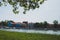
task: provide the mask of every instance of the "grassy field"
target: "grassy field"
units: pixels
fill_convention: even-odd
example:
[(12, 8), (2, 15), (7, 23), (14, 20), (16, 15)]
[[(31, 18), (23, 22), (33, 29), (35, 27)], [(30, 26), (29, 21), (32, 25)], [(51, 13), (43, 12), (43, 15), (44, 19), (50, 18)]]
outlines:
[(1, 31), (0, 29), (0, 40), (60, 40), (60, 35), (52, 35), (46, 34), (42, 34), (30, 33), (25, 33), (13, 32)]

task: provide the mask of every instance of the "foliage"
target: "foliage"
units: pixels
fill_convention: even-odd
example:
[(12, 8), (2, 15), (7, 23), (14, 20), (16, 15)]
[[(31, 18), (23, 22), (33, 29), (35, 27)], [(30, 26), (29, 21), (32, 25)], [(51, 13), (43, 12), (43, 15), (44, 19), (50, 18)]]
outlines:
[(53, 21), (54, 24), (58, 24), (58, 21), (56, 20)]
[(47, 21), (44, 21), (44, 25), (46, 29), (48, 25)]
[(54, 27), (57, 28), (58, 24), (58, 22), (59, 21), (55, 20), (52, 22), (54, 23)]
[(39, 22), (35, 23), (34, 22), (34, 27), (39, 28), (47, 28), (48, 24), (47, 21), (42, 22), (38, 23)]
[(7, 26), (7, 22), (5, 21), (1, 21), (0, 24), (2, 26)]
[[(18, 9), (19, 7), (23, 7), (24, 8), (24, 12), (23, 12), (25, 15), (26, 11), (27, 11), (31, 9), (34, 9), (39, 8), (40, 4), (44, 3), (45, 0), (1, 0), (0, 2), (0, 6), (5, 5), (6, 7), (8, 3), (9, 4), (13, 7), (13, 11), (15, 14), (19, 13)], [(18, 5), (19, 5), (19, 6), (18, 7)]]
[(11, 20), (7, 21), (9, 20), (4, 20), (6, 21), (1, 21), (0, 24), (0, 26), (8, 26), (8, 22), (10, 21), (11, 22), (15, 22)]
[(41, 25), (37, 22), (38, 23), (34, 23), (34, 27), (39, 28), (40, 26)]
[(40, 22), (40, 27), (43, 28), (43, 25), (45, 27), (43, 24), (43, 22)]

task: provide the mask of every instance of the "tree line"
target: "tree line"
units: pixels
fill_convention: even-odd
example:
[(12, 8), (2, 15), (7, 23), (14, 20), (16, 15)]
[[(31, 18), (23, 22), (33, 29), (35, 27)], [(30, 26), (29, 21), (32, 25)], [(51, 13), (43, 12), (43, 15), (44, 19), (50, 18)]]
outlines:
[(39, 22), (35, 23), (34, 22), (34, 27), (37, 28), (60, 28), (60, 25), (56, 19), (55, 21), (54, 19), (53, 24), (50, 24), (46, 21), (38, 23)]
[[(39, 23), (39, 22), (34, 23), (34, 27), (37, 28), (50, 28), (48, 27), (52, 24), (50, 24), (46, 21), (42, 22)], [(0, 21), (0, 26), (8, 26), (8, 22), (10, 22), (6, 20), (4, 21)], [(54, 20), (52, 25), (53, 25), (54, 28), (57, 28), (58, 26), (59, 25), (57, 20)], [(11, 20), (9, 20), (12, 22), (15, 22)], [(51, 27), (52, 27), (52, 26), (51, 25)]]

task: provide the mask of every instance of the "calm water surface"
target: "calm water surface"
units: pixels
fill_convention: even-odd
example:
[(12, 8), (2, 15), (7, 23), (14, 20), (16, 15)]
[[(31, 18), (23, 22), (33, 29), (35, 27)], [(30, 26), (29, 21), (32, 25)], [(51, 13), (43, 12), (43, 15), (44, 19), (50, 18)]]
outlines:
[(21, 32), (32, 33), (37, 33), (48, 34), (59, 35), (60, 35), (60, 31), (56, 31), (50, 30), (34, 30), (22, 29), (0, 29), (1, 30), (10, 31), (17, 32)]

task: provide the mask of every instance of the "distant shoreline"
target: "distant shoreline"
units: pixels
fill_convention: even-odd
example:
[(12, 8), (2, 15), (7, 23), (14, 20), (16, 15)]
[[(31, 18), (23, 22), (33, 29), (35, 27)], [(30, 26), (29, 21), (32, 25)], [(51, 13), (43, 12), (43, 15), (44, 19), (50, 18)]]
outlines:
[(1, 29), (20, 29), (31, 30), (51, 30), (56, 31), (60, 30), (60, 28), (17, 28), (13, 27), (15, 28), (9, 27), (5, 27), (7, 28), (0, 28)]

